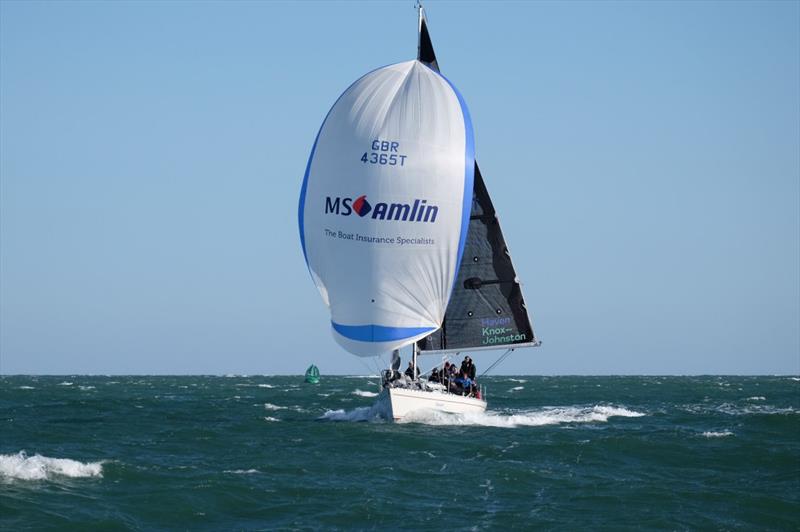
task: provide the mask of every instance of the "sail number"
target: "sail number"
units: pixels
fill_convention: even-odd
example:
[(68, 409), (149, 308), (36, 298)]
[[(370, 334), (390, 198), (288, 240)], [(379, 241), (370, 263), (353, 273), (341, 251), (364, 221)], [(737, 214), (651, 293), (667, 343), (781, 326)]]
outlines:
[(399, 142), (386, 140), (377, 139), (372, 141), (371, 147), (371, 151), (365, 151), (360, 159), (364, 163), (396, 166), (404, 166), (407, 156), (398, 152)]

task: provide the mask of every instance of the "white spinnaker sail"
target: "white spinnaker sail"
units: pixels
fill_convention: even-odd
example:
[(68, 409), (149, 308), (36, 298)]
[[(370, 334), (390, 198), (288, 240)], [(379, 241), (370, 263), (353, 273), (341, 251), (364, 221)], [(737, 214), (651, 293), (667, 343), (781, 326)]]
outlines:
[(348, 351), (361, 356), (373, 356), (413, 343), (441, 326), (463, 250), (470, 213), (474, 173), (474, 140), (468, 111), (459, 93), (443, 76), (417, 60), (383, 67), (360, 78), (339, 98), (324, 121), (310, 156), (300, 196), (299, 218), (301, 242), (311, 275), (330, 311), (334, 338)]

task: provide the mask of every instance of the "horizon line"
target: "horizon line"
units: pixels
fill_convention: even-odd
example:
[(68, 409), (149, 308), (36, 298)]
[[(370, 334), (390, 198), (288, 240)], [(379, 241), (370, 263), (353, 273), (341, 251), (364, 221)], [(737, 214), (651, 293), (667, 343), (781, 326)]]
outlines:
[[(245, 378), (254, 377), (303, 377), (305, 373), (278, 373), (272, 374), (250, 373), (153, 373), (149, 374), (145, 373), (0, 373), (0, 378), (13, 377), (209, 377), (230, 378), (241, 377)], [(800, 372), (796, 373), (763, 374), (755, 373), (702, 373), (692, 374), (688, 373), (682, 374), (678, 373), (670, 374), (652, 373), (654, 374), (643, 373), (639, 374), (615, 373), (604, 374), (600, 373), (588, 374), (575, 373), (555, 374), (532, 374), (526, 373), (492, 374), (484, 377), (514, 377), (518, 376), (537, 377), (800, 377)], [(334, 377), (372, 377), (376, 374), (327, 373), (322, 375)]]

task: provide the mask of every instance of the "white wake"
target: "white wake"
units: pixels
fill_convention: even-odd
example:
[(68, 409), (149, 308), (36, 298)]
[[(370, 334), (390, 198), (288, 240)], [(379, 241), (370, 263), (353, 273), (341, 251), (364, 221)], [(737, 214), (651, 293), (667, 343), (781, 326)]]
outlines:
[(421, 410), (411, 413), (399, 422), (404, 423), (420, 423), (430, 425), (460, 425), (483, 426), (501, 428), (513, 428), (525, 426), (540, 426), (573, 423), (588, 423), (607, 422), (610, 417), (640, 417), (647, 414), (620, 407), (596, 405), (591, 407), (549, 407), (513, 413), (503, 413), (490, 411), (481, 413), (451, 414), (430, 410)]
[[(613, 417), (641, 417), (647, 414), (620, 407), (596, 405), (589, 407), (549, 407), (512, 413), (494, 412), (490, 411), (481, 413), (452, 414), (431, 410), (419, 410), (410, 413), (397, 423), (416, 423), (441, 426), (481, 426), (501, 428), (513, 428), (527, 426), (540, 426), (573, 423), (591, 423), (606, 422)], [(388, 416), (383, 410), (384, 405), (380, 403), (369, 407), (361, 407), (350, 410), (328, 410), (319, 418), (323, 420), (348, 422), (385, 421)]]
[(342, 409), (326, 411), (319, 419), (328, 421), (359, 422), (371, 421), (372, 422), (384, 422), (389, 418), (385, 403), (378, 402), (369, 407), (359, 407), (352, 410), (347, 410)]

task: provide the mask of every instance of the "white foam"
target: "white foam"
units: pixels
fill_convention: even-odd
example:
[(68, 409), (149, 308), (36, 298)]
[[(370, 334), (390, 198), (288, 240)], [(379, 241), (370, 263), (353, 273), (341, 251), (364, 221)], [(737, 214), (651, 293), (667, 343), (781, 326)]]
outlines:
[(509, 391), (511, 392), (523, 390), (525, 388), (522, 386), (516, 386), (518, 387), (511, 388)]
[(719, 432), (713, 431), (707, 431), (702, 433), (702, 436), (709, 438), (725, 437), (733, 435), (734, 434), (730, 431), (727, 430)]
[(752, 397), (748, 397), (747, 400), (752, 401), (763, 401), (767, 399), (763, 396), (754, 396)]
[(359, 389), (357, 389), (351, 393), (355, 395), (363, 397), (375, 397), (379, 394), (376, 392), (363, 391)]
[(264, 409), (273, 411), (284, 410), (290, 410), (296, 412), (301, 413), (308, 412), (301, 407), (297, 405), (289, 406), (282, 406), (269, 403), (264, 403)]
[(539, 426), (569, 423), (580, 423), (607, 422), (610, 417), (642, 417), (644, 413), (629, 410), (625, 408), (601, 405), (597, 405), (590, 407), (547, 407), (540, 409), (509, 414), (489, 411), (481, 413), (453, 414), (429, 410), (420, 410), (411, 413), (401, 420), (402, 423), (419, 423), (431, 425), (470, 425), (503, 428), (514, 428), (522, 426)]
[(256, 474), (261, 472), (255, 469), (248, 469), (246, 470), (238, 469), (236, 470), (226, 470), (222, 471), (225, 473), (236, 474)]
[(35, 387), (27, 386), (22, 385), (24, 386), (19, 386), (18, 389), (28, 390), (32, 390), (36, 388)]
[(73, 384), (74, 383), (70, 382), (65, 381), (58, 384), (61, 386), (72, 386)]
[(800, 377), (790, 377), (789, 379), (793, 381), (800, 381)]
[(79, 385), (79, 389), (86, 391), (87, 390), (95, 389), (95, 386), (89, 386)]
[(263, 418), (265, 419), (263, 420), (270, 422), (277, 422), (282, 421), (279, 419), (274, 417), (268, 416)]
[(509, 378), (508, 381), (521, 383), (525, 383), (528, 381), (525, 379), (523, 379)]
[(388, 417), (388, 412), (385, 411), (385, 407), (383, 403), (378, 403), (368, 407), (359, 407), (349, 411), (341, 409), (337, 410), (328, 410), (318, 419), (330, 421), (339, 421), (362, 422), (366, 421), (375, 422), (384, 422)]
[(368, 421), (372, 419), (370, 415), (371, 407), (360, 407), (350, 411), (346, 411), (342, 409), (334, 410), (328, 410), (322, 415), (320, 419), (335, 421)]
[(263, 388), (274, 388), (274, 386), (269, 384), (258, 384), (258, 387)]
[(42, 480), (51, 479), (55, 476), (62, 476), (75, 478), (90, 477), (102, 477), (102, 462), (94, 462), (84, 463), (70, 459), (45, 457), (38, 454), (28, 457), (24, 450), (16, 454), (0, 454), (0, 477), (5, 478), (27, 480)]

